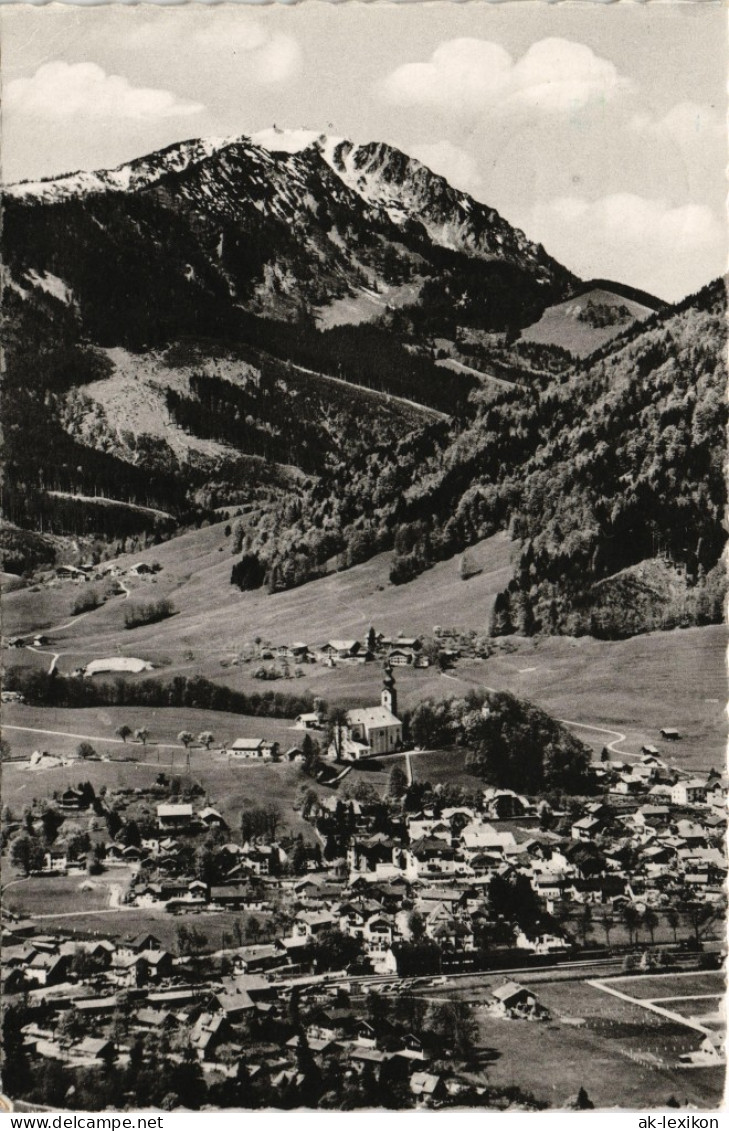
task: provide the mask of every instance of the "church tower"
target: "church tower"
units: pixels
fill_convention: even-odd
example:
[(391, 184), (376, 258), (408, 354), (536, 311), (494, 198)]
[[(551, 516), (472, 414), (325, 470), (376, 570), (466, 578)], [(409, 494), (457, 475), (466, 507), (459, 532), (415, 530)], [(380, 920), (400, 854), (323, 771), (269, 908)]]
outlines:
[(388, 662), (384, 667), (383, 688), (381, 694), (381, 705), (397, 717), (397, 692), (395, 684), (395, 679), (391, 667)]

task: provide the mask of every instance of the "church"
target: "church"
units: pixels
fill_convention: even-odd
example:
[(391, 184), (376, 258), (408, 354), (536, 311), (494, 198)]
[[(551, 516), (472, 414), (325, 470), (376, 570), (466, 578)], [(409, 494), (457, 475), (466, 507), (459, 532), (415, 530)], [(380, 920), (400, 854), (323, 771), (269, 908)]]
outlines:
[(347, 712), (347, 724), (343, 731), (339, 757), (348, 760), (355, 760), (398, 751), (402, 746), (402, 724), (397, 715), (397, 691), (392, 669), (386, 665), (379, 705), (360, 709), (353, 709)]

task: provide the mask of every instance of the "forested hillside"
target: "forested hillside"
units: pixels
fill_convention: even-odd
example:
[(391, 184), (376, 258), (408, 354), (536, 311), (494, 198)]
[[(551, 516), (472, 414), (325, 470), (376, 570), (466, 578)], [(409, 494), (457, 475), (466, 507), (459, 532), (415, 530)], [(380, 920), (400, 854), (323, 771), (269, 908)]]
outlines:
[[(333, 492), (315, 484), (303, 500), (297, 522), (280, 526), (271, 558), (282, 584), (291, 569), (290, 554), (305, 546), (310, 553), (321, 538), (338, 545), (343, 565), (351, 564), (387, 546), (397, 549), (391, 580), (399, 584), (497, 529), (507, 528), (520, 545), (514, 580), (497, 601), (493, 632), (594, 632), (612, 637), (680, 623), (703, 623), (719, 620), (724, 583), (720, 555), (725, 540), (724, 513), (726, 295), (723, 283), (715, 282), (675, 309), (653, 317), (642, 331), (541, 388), (534, 384), (504, 391), (496, 397), (474, 394), (475, 418), (464, 424), (437, 424), (389, 449), (379, 447), (336, 473)], [(661, 564), (632, 578), (623, 571), (656, 558)], [(255, 534), (249, 534), (245, 550), (259, 550)], [(634, 595), (626, 605), (626, 586)]]

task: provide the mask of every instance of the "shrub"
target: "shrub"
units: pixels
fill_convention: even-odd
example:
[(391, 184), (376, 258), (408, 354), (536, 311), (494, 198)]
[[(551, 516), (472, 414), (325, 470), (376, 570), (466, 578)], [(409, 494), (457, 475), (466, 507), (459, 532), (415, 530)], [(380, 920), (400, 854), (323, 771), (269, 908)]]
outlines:
[(71, 615), (78, 615), (90, 611), (99, 607), (103, 604), (103, 598), (95, 588), (85, 588), (75, 596), (71, 610)]
[(164, 598), (156, 601), (149, 602), (145, 604), (135, 604), (125, 608), (124, 625), (126, 629), (132, 629), (141, 626), (155, 623), (172, 616), (177, 611), (168, 599)]

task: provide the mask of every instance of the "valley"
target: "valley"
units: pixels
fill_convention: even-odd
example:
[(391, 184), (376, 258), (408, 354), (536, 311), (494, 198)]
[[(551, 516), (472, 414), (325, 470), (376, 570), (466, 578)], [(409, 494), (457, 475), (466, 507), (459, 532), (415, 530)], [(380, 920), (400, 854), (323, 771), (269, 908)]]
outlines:
[[(480, 1107), (495, 1110), (589, 1109), (584, 1076), (598, 1104), (715, 1103), (723, 1062), (718, 1001), (726, 892), (726, 289), (719, 278), (673, 305), (609, 279), (582, 280), (493, 209), (392, 145), (275, 127), (252, 135), (178, 142), (120, 166), (9, 186), (2, 237), (5, 269), (2, 662), (3, 1031), (15, 1094), (44, 1104), (175, 1109)], [(712, 1007), (681, 1007), (680, 978), (711, 989)], [(658, 979), (671, 979), (673, 1009), (662, 1008)]]

